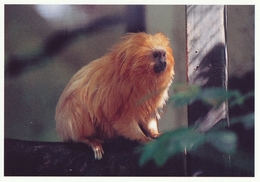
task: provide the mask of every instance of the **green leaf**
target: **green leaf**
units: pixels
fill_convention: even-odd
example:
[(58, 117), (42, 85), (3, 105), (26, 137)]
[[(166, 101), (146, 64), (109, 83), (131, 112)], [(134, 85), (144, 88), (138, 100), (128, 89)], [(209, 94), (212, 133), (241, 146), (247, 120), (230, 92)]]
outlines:
[(197, 99), (198, 95), (201, 91), (200, 87), (196, 85), (179, 84), (175, 84), (173, 87), (174, 92), (173, 96), (171, 96), (168, 102), (173, 102), (175, 107), (181, 107), (192, 102)]
[(229, 107), (232, 107), (236, 105), (241, 105), (249, 98), (254, 96), (254, 92), (252, 92), (254, 91), (250, 92), (244, 95), (241, 95), (239, 92), (234, 98), (230, 100), (229, 105)]
[(142, 151), (141, 159), (140, 157), (139, 164), (142, 166), (150, 159), (152, 158), (154, 150), (155, 152), (156, 150), (156, 143), (154, 142), (149, 142), (149, 143), (142, 147), (143, 148), (138, 149), (141, 153)]
[(181, 107), (185, 105), (189, 104), (197, 100), (199, 100), (216, 108), (218, 107), (224, 102), (229, 100), (229, 106), (232, 107), (235, 105), (242, 105), (246, 99), (250, 98), (250, 97), (254, 96), (254, 92), (250, 92), (245, 95), (241, 95), (240, 91), (234, 90), (228, 90), (228, 91), (224, 88), (220, 87), (216, 87), (206, 88), (202, 89), (200, 86), (196, 85), (192, 85), (177, 83), (176, 83), (172, 86), (174, 93), (170, 98), (168, 102), (173, 102), (175, 107)]
[(204, 89), (201, 93), (200, 91), (199, 97), (202, 101), (210, 105), (211, 105), (216, 108), (220, 106), (222, 103), (226, 101), (232, 97), (237, 97), (239, 94), (239, 92), (235, 91), (227, 91), (226, 89), (219, 87), (213, 87)]
[(250, 129), (254, 127), (254, 113), (250, 113), (252, 114), (243, 115), (245, 116), (236, 117), (231, 119), (230, 122), (231, 125), (236, 123), (240, 123), (239, 122), (243, 124), (245, 128), (246, 129)]
[(195, 131), (195, 130), (188, 128), (183, 128), (174, 131), (163, 134), (160, 138), (145, 145), (142, 149), (143, 152), (139, 161), (140, 165), (144, 165), (148, 160), (153, 159), (156, 163), (159, 167), (160, 166), (164, 165), (168, 158), (176, 154), (181, 152), (193, 150), (197, 148), (200, 145), (204, 143), (205, 139), (204, 135)]
[(215, 128), (211, 128), (211, 131), (222, 130), (232, 125), (239, 123), (243, 124), (243, 125), (247, 130), (253, 128), (254, 126), (254, 113), (252, 113), (242, 116), (230, 118), (229, 122), (218, 122), (218, 124), (213, 127)]
[(214, 132), (210, 132), (206, 134), (206, 141), (209, 143), (217, 149), (222, 152), (229, 153), (233, 153), (236, 151), (237, 143), (237, 137), (235, 133), (234, 132), (226, 131), (216, 131)]

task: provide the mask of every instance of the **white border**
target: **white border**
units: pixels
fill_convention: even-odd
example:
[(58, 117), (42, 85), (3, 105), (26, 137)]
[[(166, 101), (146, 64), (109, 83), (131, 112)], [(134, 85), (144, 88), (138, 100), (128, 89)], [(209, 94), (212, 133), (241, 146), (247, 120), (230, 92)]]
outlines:
[[(260, 30), (259, 29), (259, 7), (258, 0), (242, 0), (217, 0), (199, 0), (201, 1), (186, 0), (180, 1), (182, 0), (166, 0), (162, 1), (156, 0), (151, 1), (151, 0), (140, 1), (136, 0), (114, 0), (110, 1), (104, 0), (97, 0), (92, 2), (84, 0), (57, 0), (53, 3), (53, 1), (47, 0), (19, 0), (2, 0), (3, 3), (1, 7), (1, 15), (0, 22), (4, 25), (4, 4), (156, 4), (182, 5), (189, 4), (214, 4), (237, 5), (255, 5), (255, 107), (255, 172), (255, 177), (233, 177), (223, 178), (215, 177), (209, 179), (216, 181), (226, 181), (235, 180), (239, 182), (259, 181), (259, 160), (258, 156), (259, 152), (259, 142), (256, 142), (259, 138), (260, 133), (258, 132), (259, 126), (257, 122), (259, 117), (258, 114), (258, 105), (260, 104), (260, 100), (258, 96), (259, 80), (258, 82), (259, 74), (256, 68), (259, 68), (259, 44), (258, 42), (259, 38), (258, 34)], [(29, 181), (46, 182), (46, 180), (51, 181), (70, 180), (84, 181), (88, 180), (99, 181), (111, 181), (115, 182), (118, 181), (122, 182), (122, 180), (127, 181), (131, 181), (135, 180), (142, 181), (157, 181), (163, 179), (165, 182), (170, 181), (180, 182), (185, 181), (192, 180), (192, 182), (208, 182), (209, 178), (205, 177), (188, 178), (184, 177), (145, 177), (147, 178), (139, 177), (100, 177), (4, 177), (3, 169), (3, 161), (4, 153), (3, 155), (4, 121), (4, 94), (0, 94), (1, 105), (0, 111), (1, 109), (0, 116), (1, 120), (0, 125), (1, 129), (0, 154), (0, 164), (2, 164), (0, 167), (0, 181)], [(1, 65), (1, 69), (4, 70), (4, 49), (4, 45), (3, 45), (1, 53), (2, 57)], [(4, 71), (2, 71), (1, 74), (2, 78), (0, 82), (2, 89), (2, 93), (4, 93)], [(2, 25), (1, 34), (1, 42), (4, 43), (4, 27)]]

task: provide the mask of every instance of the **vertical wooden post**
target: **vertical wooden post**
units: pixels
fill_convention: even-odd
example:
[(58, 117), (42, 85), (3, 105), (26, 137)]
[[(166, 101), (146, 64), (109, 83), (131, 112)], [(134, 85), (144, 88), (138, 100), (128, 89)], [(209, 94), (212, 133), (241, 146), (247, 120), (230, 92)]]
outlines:
[[(186, 10), (187, 20), (187, 69), (187, 75), (188, 83), (191, 84), (199, 85), (203, 88), (212, 87), (220, 87), (227, 88), (227, 67), (226, 44), (225, 30), (226, 16), (225, 6), (218, 5), (216, 6), (205, 6), (199, 5), (197, 6), (187, 6)], [(206, 131), (219, 121), (227, 118), (227, 107), (226, 103), (217, 109), (208, 109), (201, 103), (195, 103), (188, 106), (188, 120), (190, 126), (195, 123), (200, 125), (199, 130), (202, 131)]]
[[(213, 6), (191, 5), (186, 7), (186, 12), (187, 56), (187, 79), (189, 84), (199, 85), (203, 88), (216, 87), (220, 87), (227, 88), (227, 64), (226, 41), (226, 7), (219, 5)], [(228, 122), (227, 104), (223, 103), (219, 108), (209, 108), (200, 101), (188, 105), (188, 125), (198, 124), (198, 131), (206, 132), (213, 126), (220, 121)], [(188, 161), (189, 161), (188, 167), (190, 168), (190, 176), (201, 170), (205, 172), (207, 169), (207, 164), (204, 163), (199, 159), (191, 155)], [(230, 166), (225, 166), (224, 169), (218, 169), (219, 174), (227, 174)], [(229, 160), (229, 155), (224, 156), (217, 156), (215, 157), (221, 160)]]

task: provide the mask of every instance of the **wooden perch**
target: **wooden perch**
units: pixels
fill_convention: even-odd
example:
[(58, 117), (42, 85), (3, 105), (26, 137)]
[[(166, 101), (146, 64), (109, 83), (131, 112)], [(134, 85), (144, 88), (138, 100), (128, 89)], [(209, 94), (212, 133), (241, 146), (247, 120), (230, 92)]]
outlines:
[(93, 150), (85, 144), (77, 143), (46, 142), (26, 141), (9, 139), (5, 139), (4, 156), (4, 172), (5, 176), (184, 176), (185, 174), (183, 157), (180, 157), (181, 154), (169, 160), (165, 166), (160, 168), (152, 161), (148, 162), (145, 166), (140, 167), (138, 163), (140, 155), (136, 152), (136, 148), (140, 145), (136, 142), (129, 141), (121, 138), (103, 144), (106, 152), (101, 160), (95, 160), (94, 157)]

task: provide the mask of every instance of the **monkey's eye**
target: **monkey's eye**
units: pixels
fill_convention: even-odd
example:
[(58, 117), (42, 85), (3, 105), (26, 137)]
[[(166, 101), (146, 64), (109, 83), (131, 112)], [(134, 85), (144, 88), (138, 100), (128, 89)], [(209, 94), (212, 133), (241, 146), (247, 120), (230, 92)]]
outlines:
[(166, 52), (163, 52), (163, 57), (166, 57)]
[(159, 54), (158, 52), (153, 52), (152, 56), (154, 57), (152, 58), (158, 58)]

